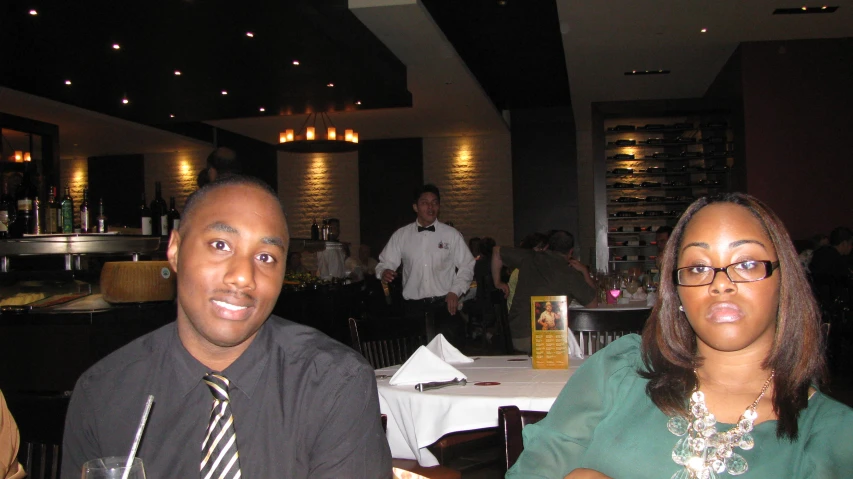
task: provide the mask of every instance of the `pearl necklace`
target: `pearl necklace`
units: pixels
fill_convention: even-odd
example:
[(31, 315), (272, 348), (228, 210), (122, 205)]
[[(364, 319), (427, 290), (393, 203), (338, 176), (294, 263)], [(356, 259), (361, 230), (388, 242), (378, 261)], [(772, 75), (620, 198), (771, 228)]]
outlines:
[(689, 407), (690, 419), (680, 416), (671, 417), (667, 424), (668, 430), (677, 436), (682, 436), (677, 442), (671, 454), (674, 462), (685, 467), (674, 474), (670, 479), (717, 479), (719, 474), (727, 472), (731, 475), (739, 475), (748, 471), (748, 464), (742, 456), (734, 452), (735, 447), (748, 451), (754, 447), (754, 439), (751, 433), (754, 422), (758, 415), (756, 411), (757, 406), (767, 390), (776, 372), (772, 371), (752, 405), (748, 406), (735, 425), (727, 431), (718, 433), (716, 429), (716, 419), (706, 406), (704, 393), (698, 390), (698, 375), (697, 386), (691, 395)]

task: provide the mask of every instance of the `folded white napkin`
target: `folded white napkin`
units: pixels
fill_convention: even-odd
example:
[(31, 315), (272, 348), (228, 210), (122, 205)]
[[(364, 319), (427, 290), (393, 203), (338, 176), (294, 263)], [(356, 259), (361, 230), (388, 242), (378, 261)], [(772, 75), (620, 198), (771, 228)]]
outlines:
[(418, 474), (404, 469), (394, 467), (392, 469), (393, 479), (428, 479), (427, 477)]
[(463, 354), (446, 339), (443, 334), (439, 334), (425, 347), (428, 349), (441, 359), (448, 363), (468, 363), (473, 362), (473, 359), (469, 358)]
[(389, 382), (390, 385), (412, 385), (429, 382), (448, 381), (455, 379), (467, 379), (467, 377), (455, 368), (444, 361), (424, 346), (420, 346), (416, 351), (400, 368), (392, 377)]
[(584, 359), (584, 354), (583, 350), (571, 330), (568, 330), (568, 340), (569, 358)]

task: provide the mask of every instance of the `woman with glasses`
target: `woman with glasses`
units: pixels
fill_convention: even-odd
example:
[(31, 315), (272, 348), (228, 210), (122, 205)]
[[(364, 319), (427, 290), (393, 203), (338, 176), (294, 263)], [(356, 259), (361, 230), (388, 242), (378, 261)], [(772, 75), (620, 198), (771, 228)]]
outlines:
[(664, 253), (660, 297), (641, 336), (625, 336), (590, 358), (574, 374), (544, 420), (524, 429), (524, 451), (507, 478), (625, 478), (720, 479), (729, 475), (743, 475), (744, 479), (791, 478), (853, 478), (853, 410), (820, 393), (826, 375), (819, 312), (788, 233), (777, 216), (758, 200), (745, 194), (732, 193), (698, 200), (687, 209), (673, 231)]

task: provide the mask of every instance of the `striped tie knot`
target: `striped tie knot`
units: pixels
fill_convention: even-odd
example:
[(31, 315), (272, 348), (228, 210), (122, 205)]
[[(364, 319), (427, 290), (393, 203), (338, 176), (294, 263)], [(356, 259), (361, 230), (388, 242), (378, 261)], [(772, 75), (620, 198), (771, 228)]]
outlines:
[(229, 401), (229, 397), (228, 393), (230, 382), (225, 376), (213, 373), (210, 373), (205, 376), (204, 380), (216, 400), (222, 402)]

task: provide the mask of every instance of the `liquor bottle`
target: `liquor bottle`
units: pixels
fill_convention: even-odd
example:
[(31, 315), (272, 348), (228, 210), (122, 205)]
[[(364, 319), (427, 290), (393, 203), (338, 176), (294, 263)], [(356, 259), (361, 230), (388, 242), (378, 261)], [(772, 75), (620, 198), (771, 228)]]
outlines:
[(8, 229), (15, 217), (15, 203), (13, 198), (8, 193), (8, 184), (4, 181), (2, 185), (2, 196), (0, 196), (0, 238), (9, 238), (9, 233)]
[(45, 220), (45, 226), (44, 231), (48, 234), (61, 233), (61, 224), (60, 220), (61, 216), (61, 209), (60, 204), (56, 199), (57, 189), (52, 185), (49, 189), (49, 199), (46, 211)]
[(74, 209), (73, 200), (70, 194), (70, 187), (66, 186), (63, 198), (60, 205), (61, 213), (60, 219), (63, 233), (72, 233), (74, 229)]
[(30, 233), (38, 235), (44, 232), (42, 226), (41, 204), (38, 196), (35, 196), (33, 200), (33, 206), (31, 222), (30, 227)]
[(86, 233), (90, 232), (90, 213), (88, 199), (88, 188), (84, 186), (83, 195), (83, 199), (80, 208), (80, 227), (81, 233)]
[(10, 236), (19, 238), (24, 236), (24, 234), (30, 234), (35, 230), (33, 214), (34, 200), (37, 195), (36, 187), (32, 184), (30, 168), (27, 166), (24, 172), (22, 183), (18, 188), (15, 195), (17, 210), (15, 221), (9, 229)]
[(161, 183), (159, 182), (155, 182), (155, 197), (151, 204), (152, 230), (152, 235), (157, 236), (168, 236), (168, 210), (165, 202), (162, 197)]
[(175, 203), (175, 197), (170, 197), (170, 208), (168, 212), (168, 232), (170, 235), (172, 231), (179, 229), (180, 223), (180, 214), (176, 208)]
[(148, 208), (144, 191), (142, 195), (142, 200), (140, 214), (140, 221), (141, 225), (142, 235), (150, 236), (153, 234), (153, 230), (152, 211)]
[(328, 225), (327, 220), (324, 219), (322, 222), (320, 236), (323, 241), (328, 241), (329, 228)]
[(312, 224), (311, 227), (311, 239), (314, 240), (319, 240), (320, 238), (320, 230), (319, 226), (316, 221), (316, 219), (314, 219)]
[(96, 231), (98, 233), (107, 233), (107, 219), (104, 213), (104, 207), (103, 198), (99, 198), (99, 206), (98, 211), (99, 213), (97, 218)]

